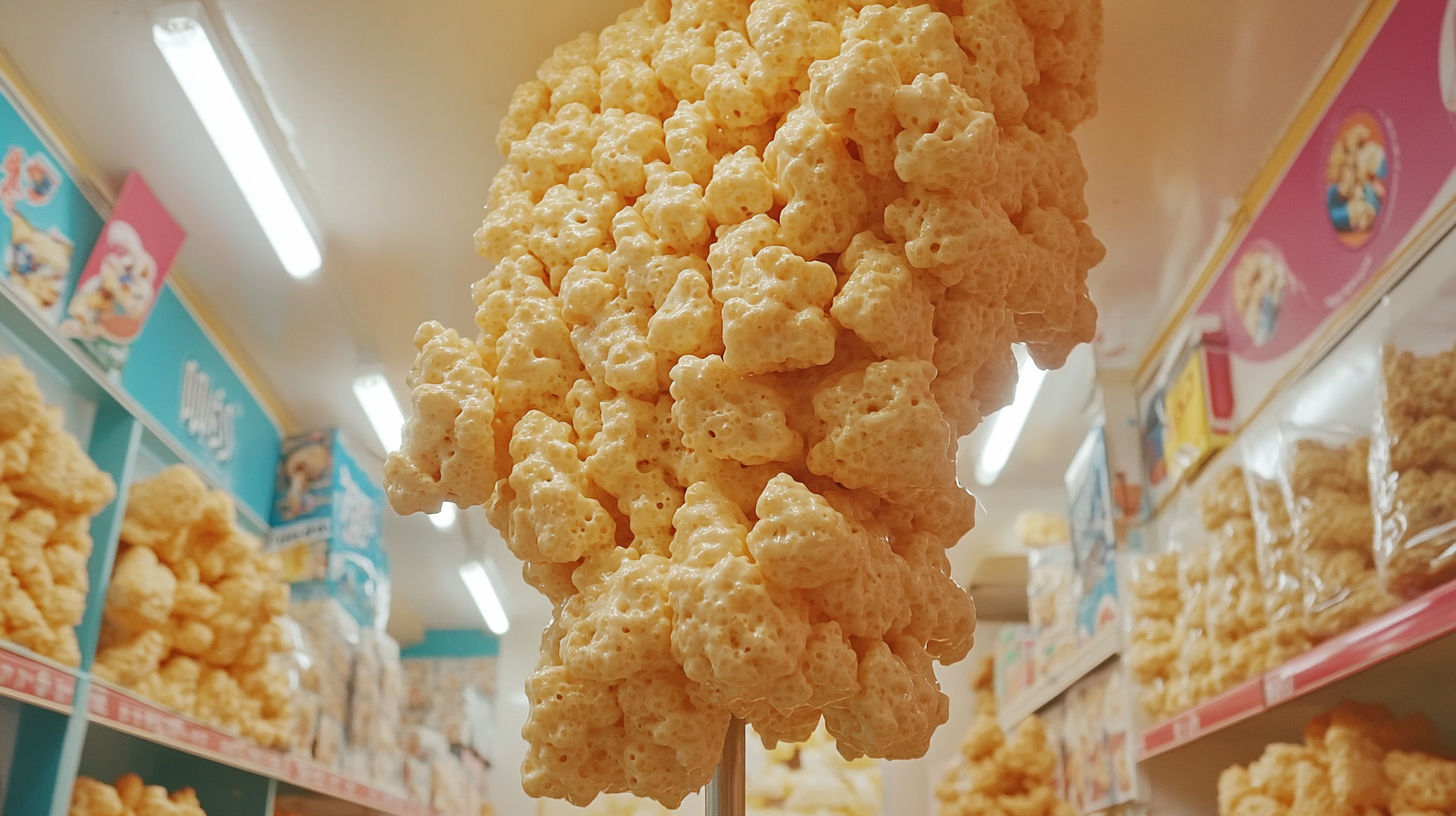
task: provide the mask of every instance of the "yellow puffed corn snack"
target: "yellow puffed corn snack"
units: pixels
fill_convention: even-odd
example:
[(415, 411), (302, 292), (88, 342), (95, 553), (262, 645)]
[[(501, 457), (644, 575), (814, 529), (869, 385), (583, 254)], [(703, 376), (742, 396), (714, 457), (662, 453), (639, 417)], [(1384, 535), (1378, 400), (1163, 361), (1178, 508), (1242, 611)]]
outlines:
[(77, 440), (65, 430), (59, 408), (47, 408), (34, 377), (16, 357), (0, 358), (0, 610), (5, 638), (65, 665), (80, 666), (80, 652), (74, 628), (83, 618), (89, 583), (87, 565), (92, 546), (89, 530), (91, 518), (111, 502), (115, 492), (113, 481), (87, 457)]
[(1219, 816), (1251, 816), (1255, 814), (1299, 816), (1350, 813), (1399, 815), (1450, 813), (1456, 805), (1456, 763), (1433, 755), (1439, 737), (1433, 723), (1423, 715), (1413, 714), (1397, 719), (1385, 705), (1347, 701), (1311, 720), (1305, 728), (1305, 745), (1269, 744), (1260, 758), (1246, 767), (1235, 765), (1223, 770), (1218, 783)]
[(974, 678), (977, 718), (962, 743), (959, 756), (935, 790), (939, 816), (994, 816), (998, 814), (1016, 814), (1020, 816), (1071, 816), (1073, 809), (1056, 795), (1052, 787), (1057, 760), (1052, 750), (1043, 721), (1036, 715), (1028, 716), (1009, 738), (997, 722), (991, 661), (987, 659)]
[(239, 733), (261, 744), (280, 747), (288, 743), (294, 716), (288, 679), (278, 660), (291, 649), (279, 619), (288, 611), (289, 586), (282, 580), (279, 559), (261, 554), (261, 541), (239, 528), (233, 503), (223, 492), (210, 490), (196, 473), (179, 464), (132, 486), (121, 531), (121, 549), (109, 586), (95, 671), (98, 677), (133, 690), (179, 712)]
[[(496, 266), (474, 288), (476, 337), (428, 322), (415, 334), (416, 362), (409, 376), (413, 414), (384, 470), (391, 504), (401, 514), (480, 505), (525, 565), (524, 576), (556, 605), (556, 621), (529, 686), (527, 792), (587, 804), (600, 792), (630, 791), (670, 805), (708, 781), (730, 714), (749, 720), (767, 741), (808, 738), (821, 719), (845, 756), (919, 757), (947, 713), (931, 664), (960, 660), (972, 646), (974, 606), (950, 578), (946, 553), (973, 524), (973, 500), (955, 481), (956, 441), (1013, 397), (1019, 341), (1041, 366), (1057, 366), (1096, 329), (1085, 277), (1105, 252), (1086, 225), (1085, 174), (1071, 131), (1095, 112), (1102, 23), (1100, 1), (955, 0), (887, 5), (841, 0), (650, 0), (603, 30), (563, 44), (513, 96), (496, 142), (507, 161), (492, 183), (476, 247)], [(663, 690), (650, 712), (629, 687)]]

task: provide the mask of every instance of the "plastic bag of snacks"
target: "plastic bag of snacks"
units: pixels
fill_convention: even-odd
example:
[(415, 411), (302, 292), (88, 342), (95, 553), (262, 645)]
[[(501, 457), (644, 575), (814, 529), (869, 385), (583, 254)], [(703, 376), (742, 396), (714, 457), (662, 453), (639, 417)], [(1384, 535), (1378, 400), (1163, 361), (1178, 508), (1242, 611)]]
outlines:
[(1181, 712), (1217, 693), (1213, 675), (1212, 640), (1207, 629), (1210, 546), (1196, 501), (1191, 491), (1186, 491), (1175, 506), (1169, 529), (1168, 549), (1176, 554), (1179, 607), (1174, 627), (1174, 639), (1178, 646), (1178, 654), (1168, 693), (1168, 713)]
[[(1132, 680), (1137, 686), (1136, 698), (1144, 715), (1153, 720), (1161, 720), (1173, 714), (1169, 698), (1177, 668), (1180, 647), (1178, 620), (1181, 606), (1177, 552), (1161, 546), (1155, 551), (1132, 553), (1127, 560), (1127, 584), (1130, 596), (1125, 660)], [(1157, 541), (1166, 541), (1168, 536), (1158, 535)]]
[(1017, 519), (1016, 534), (1027, 549), (1029, 574), (1027, 589), (1030, 624), (1034, 641), (1032, 664), (1035, 677), (1047, 677), (1074, 654), (1077, 646), (1076, 607), (1077, 579), (1067, 522), (1064, 515), (1028, 511)]
[(289, 612), (297, 622), (312, 646), (319, 704), (317, 734), (314, 743), (314, 758), (325, 765), (340, 767), (343, 761), (349, 715), (350, 685), (360, 634), (357, 621), (335, 600), (323, 597), (293, 601)]
[(1303, 578), (1287, 497), (1278, 479), (1280, 439), (1277, 429), (1259, 438), (1249, 438), (1243, 447), (1245, 476), (1254, 526), (1268, 637), (1268, 652), (1265, 659), (1266, 669), (1278, 665), (1308, 650), (1311, 645), (1305, 618)]
[(1317, 644), (1394, 608), (1397, 600), (1384, 589), (1374, 564), (1374, 521), (1368, 480), (1369, 436), (1355, 432), (1335, 430), (1286, 431), (1280, 479), (1290, 511), (1295, 546), (1301, 568), (1306, 621), (1310, 637)]
[(1371, 477), (1378, 522), (1376, 560), (1388, 590), (1401, 597), (1412, 597), (1456, 577), (1456, 330), (1451, 319), (1456, 293), (1449, 293), (1423, 304), (1419, 310), (1391, 323), (1382, 357), (1381, 404), (1371, 448)]
[(1209, 576), (1207, 586), (1207, 629), (1212, 641), (1213, 680), (1220, 692), (1248, 679), (1265, 669), (1270, 634), (1265, 630), (1267, 618), (1259, 569), (1256, 529), (1243, 468), (1236, 464), (1227, 464), (1209, 474), (1201, 486), (1199, 501), (1202, 523), (1209, 539)]

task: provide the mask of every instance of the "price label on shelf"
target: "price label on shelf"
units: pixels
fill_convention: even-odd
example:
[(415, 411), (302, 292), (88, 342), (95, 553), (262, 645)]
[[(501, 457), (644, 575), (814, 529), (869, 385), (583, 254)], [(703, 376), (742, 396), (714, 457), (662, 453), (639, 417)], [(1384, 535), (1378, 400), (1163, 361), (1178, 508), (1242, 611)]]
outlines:
[(1294, 672), (1287, 667), (1282, 667), (1271, 672), (1264, 677), (1264, 695), (1266, 705), (1271, 706), (1277, 705), (1295, 696), (1295, 679)]
[(394, 816), (434, 816), (430, 808), (349, 778), (308, 761), (256, 745), (249, 741), (197, 723), (119, 690), (97, 683), (93, 687), (87, 709), (93, 718), (158, 742), (215, 759), (220, 762), (372, 808)]
[(69, 672), (0, 647), (0, 689), (4, 689), (23, 699), (53, 708), (66, 708), (74, 703), (76, 680)]

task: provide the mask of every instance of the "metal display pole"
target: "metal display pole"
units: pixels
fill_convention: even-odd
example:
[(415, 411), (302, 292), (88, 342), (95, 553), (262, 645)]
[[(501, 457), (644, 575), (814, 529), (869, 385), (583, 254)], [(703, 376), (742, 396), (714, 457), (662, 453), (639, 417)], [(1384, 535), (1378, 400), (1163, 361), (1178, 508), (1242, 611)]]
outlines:
[(731, 721), (725, 740), (722, 758), (713, 778), (707, 788), (705, 816), (743, 816), (745, 812), (745, 725), (743, 720), (735, 717)]

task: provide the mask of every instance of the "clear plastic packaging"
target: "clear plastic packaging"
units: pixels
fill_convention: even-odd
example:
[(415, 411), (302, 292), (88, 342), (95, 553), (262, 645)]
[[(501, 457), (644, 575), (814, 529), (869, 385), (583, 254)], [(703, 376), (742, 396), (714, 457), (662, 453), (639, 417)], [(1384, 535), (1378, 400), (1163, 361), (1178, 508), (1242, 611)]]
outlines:
[(1170, 550), (1130, 554), (1127, 572), (1130, 610), (1125, 661), (1132, 681), (1136, 687), (1136, 699), (1143, 714), (1150, 720), (1162, 720), (1174, 713), (1170, 706), (1169, 693), (1177, 668), (1180, 645), (1177, 637), (1180, 602), (1177, 553)]
[(1209, 537), (1206, 628), (1211, 641), (1212, 687), (1220, 692), (1252, 677), (1263, 669), (1267, 658), (1269, 635), (1265, 630), (1267, 618), (1259, 569), (1257, 539), (1244, 472), (1240, 465), (1229, 463), (1209, 475), (1200, 487), (1199, 502), (1203, 526)]
[(1456, 578), (1456, 325), (1451, 320), (1456, 294), (1445, 294), (1391, 324), (1382, 356), (1381, 405), (1372, 441), (1370, 469), (1378, 526), (1376, 560), (1386, 587), (1395, 595), (1407, 599)]
[(1173, 622), (1172, 642), (1177, 650), (1174, 666), (1166, 683), (1166, 716), (1181, 712), (1216, 693), (1212, 675), (1212, 643), (1207, 628), (1207, 590), (1210, 548), (1193, 491), (1183, 491), (1169, 510), (1166, 524), (1165, 551), (1170, 554), (1175, 565), (1178, 594), (1177, 612)]
[(1374, 517), (1371, 504), (1368, 473), (1370, 438), (1363, 434), (1334, 430), (1307, 430), (1286, 432), (1280, 479), (1290, 511), (1294, 541), (1301, 569), (1307, 630), (1313, 643), (1321, 642), (1394, 608), (1398, 600), (1384, 589), (1374, 565)]
[(1286, 495), (1281, 488), (1278, 476), (1278, 435), (1265, 446), (1248, 445), (1245, 450), (1262, 452), (1259, 457), (1245, 456), (1245, 475), (1251, 502), (1250, 509), (1254, 525), (1268, 641), (1264, 670), (1269, 669), (1307, 651), (1311, 646), (1305, 615), (1302, 572)]
[(1061, 667), (1077, 650), (1076, 604), (1078, 581), (1070, 542), (1064, 538), (1059, 541), (1044, 542), (1027, 540), (1029, 578), (1027, 587), (1029, 616), (1034, 642), (1032, 661), (1035, 677), (1045, 677)]

